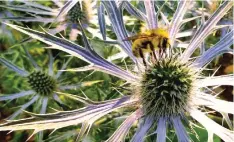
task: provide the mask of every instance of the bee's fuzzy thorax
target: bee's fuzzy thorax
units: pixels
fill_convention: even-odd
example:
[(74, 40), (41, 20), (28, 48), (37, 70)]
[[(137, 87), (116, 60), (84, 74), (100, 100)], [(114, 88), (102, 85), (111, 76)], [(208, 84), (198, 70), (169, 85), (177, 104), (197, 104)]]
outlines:
[(150, 35), (159, 36), (166, 38), (169, 38), (169, 34), (167, 30), (162, 28), (156, 28), (158, 29), (153, 29), (145, 31), (146, 34), (150, 36)]

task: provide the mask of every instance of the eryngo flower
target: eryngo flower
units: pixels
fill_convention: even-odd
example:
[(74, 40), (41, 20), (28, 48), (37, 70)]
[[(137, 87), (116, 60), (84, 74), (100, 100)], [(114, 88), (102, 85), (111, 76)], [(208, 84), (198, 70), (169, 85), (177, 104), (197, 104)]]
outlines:
[(29, 1), (21, 1), (17, 3), (9, 3), (5, 5), (0, 5), (0, 7), (10, 9), (14, 11), (18, 11), (22, 12), (27, 15), (13, 16), (7, 16), (3, 19), (10, 20), (28, 22), (39, 22), (44, 24), (48, 24), (49, 23), (54, 24), (58, 23), (56, 27), (56, 28), (48, 30), (51, 34), (55, 34), (65, 30), (68, 28), (72, 28), (69, 36), (71, 40), (76, 40), (77, 34), (81, 34), (80, 33), (78, 25), (78, 21), (81, 21), (82, 25), (86, 28), (91, 32), (98, 32), (93, 28), (89, 27), (89, 24), (97, 24), (96, 11), (93, 10), (97, 3), (91, 0), (86, 0), (88, 1), (53, 1), (53, 6), (57, 7), (55, 8), (50, 8), (49, 6), (45, 6), (36, 1), (31, 2)]
[[(89, 129), (94, 122), (106, 114), (123, 107), (128, 107), (136, 109), (119, 127), (107, 141), (115, 142), (124, 141), (125, 137), (135, 121), (139, 120), (140, 124), (131, 141), (143, 141), (150, 131), (157, 135), (156, 140), (160, 142), (166, 141), (168, 131), (174, 128), (178, 141), (184, 142), (191, 141), (184, 126), (183, 121), (191, 123), (191, 118), (200, 123), (209, 132), (209, 139), (213, 140), (213, 134), (215, 134), (225, 141), (234, 141), (234, 134), (232, 130), (232, 124), (227, 114), (234, 114), (233, 107), (234, 103), (222, 100), (217, 97), (212, 95), (212, 86), (229, 85), (233, 85), (233, 75), (217, 76), (204, 76), (202, 72), (210, 61), (219, 55), (225, 53), (232, 53), (230, 47), (233, 43), (233, 30), (229, 31), (219, 42), (194, 59), (193, 53), (213, 30), (224, 27), (216, 24), (232, 6), (232, 2), (228, 1), (224, 1), (220, 6), (196, 31), (185, 50), (178, 52), (170, 51), (177, 48), (175, 41), (177, 35), (183, 23), (189, 19), (183, 21), (183, 17), (187, 11), (187, 7), (190, 5), (190, 1), (180, 1), (171, 23), (164, 16), (164, 20), (168, 25), (169, 29), (164, 31), (164, 36), (158, 34), (157, 37), (168, 37), (171, 50), (160, 53), (160, 46), (149, 51), (145, 52), (153, 54), (148, 57), (142, 56), (138, 59), (133, 55), (132, 51), (131, 42), (127, 40), (128, 36), (127, 32), (124, 26), (122, 15), (122, 8), (126, 8), (129, 13), (146, 22), (148, 30), (160, 29), (153, 2), (153, 1), (146, 0), (144, 3), (146, 14), (133, 7), (129, 2), (122, 2), (118, 8), (115, 1), (103, 1), (102, 3), (111, 21), (113, 30), (121, 47), (138, 66), (138, 70), (127, 71), (106, 60), (98, 55), (90, 45), (83, 31), (83, 37), (85, 48), (68, 41), (49, 34), (10, 24), (6, 24), (15, 29), (53, 46), (53, 48), (59, 49), (69, 53), (90, 63), (90, 66), (73, 70), (79, 71), (90, 70), (98, 70), (118, 77), (128, 82), (131, 87), (131, 95), (126, 96), (116, 99), (103, 102), (96, 102), (89, 100), (82, 101), (88, 104), (86, 107), (72, 111), (41, 115), (33, 114), (31, 118), (6, 123), (1, 125), (0, 130), (15, 130), (34, 129), (34, 134), (40, 131), (48, 129), (56, 129), (80, 123), (83, 123), (78, 138), (81, 138)], [(207, 116), (203, 107), (222, 113), (230, 128), (230, 130), (220, 125)], [(152, 41), (152, 37), (145, 37), (149, 39), (144, 48), (151, 49), (149, 44), (160, 45)], [(146, 64), (140, 64), (143, 57)]]
[[(1, 24), (0, 27), (1, 38), (3, 38), (5, 36), (10, 37), (8, 38), (12, 38), (12, 33), (8, 31), (5, 25), (3, 24)], [(5, 9), (0, 7), (0, 19), (2, 19), (4, 17), (8, 16), (12, 16), (12, 13), (8, 11), (5, 11)], [(0, 1), (0, 5), (7, 3), (7, 1)], [(4, 36), (3, 35), (2, 33), (4, 33)]]
[[(23, 90), (20, 92), (12, 94), (1, 94), (0, 97), (0, 101), (6, 101), (20, 98), (30, 96), (31, 98), (29, 101), (24, 104), (8, 118), (10, 120), (15, 118), (16, 117), (25, 110), (31, 105), (37, 102), (40, 104), (41, 109), (38, 113), (42, 113), (42, 114), (46, 113), (46, 110), (48, 106), (48, 101), (52, 100), (56, 101), (59, 104), (64, 107), (66, 107), (66, 104), (61, 100), (59, 96), (60, 96), (62, 92), (66, 92), (68, 90), (73, 90), (78, 89), (81, 87), (87, 86), (100, 81), (80, 82), (82, 83), (73, 84), (69, 84), (65, 82), (61, 71), (59, 71), (54, 68), (55, 64), (54, 58), (51, 53), (50, 49), (48, 50), (49, 60), (48, 64), (48, 68), (43, 68), (38, 65), (31, 55), (25, 48), (23, 45), (28, 58), (33, 66), (33, 67), (30, 71), (26, 71), (26, 70), (19, 67), (18, 67), (9, 61), (2, 57), (0, 57), (0, 63), (4, 65), (18, 74), (18, 75), (23, 77), (27, 82), (28, 87), (29, 85), (29, 90)], [(70, 57), (63, 65), (61, 69), (61, 70), (65, 69), (72, 58)], [(63, 94), (66, 95), (70, 95), (68, 94)]]

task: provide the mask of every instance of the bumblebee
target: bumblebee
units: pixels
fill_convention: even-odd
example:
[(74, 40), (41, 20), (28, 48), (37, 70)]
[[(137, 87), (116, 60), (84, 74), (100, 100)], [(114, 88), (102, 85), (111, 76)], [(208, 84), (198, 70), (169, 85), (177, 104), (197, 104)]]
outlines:
[(154, 59), (157, 60), (156, 52), (154, 51), (158, 51), (160, 58), (166, 51), (166, 49), (170, 47), (170, 44), (169, 35), (167, 31), (163, 29), (159, 28), (151, 30), (149, 30), (143, 33), (141, 33), (138, 35), (126, 38), (128, 39), (126, 40), (132, 40), (133, 42), (132, 47), (132, 51), (135, 57), (141, 57), (143, 60), (144, 65), (146, 66), (146, 62), (144, 56), (145, 53), (150, 53), (151, 57), (153, 56)]

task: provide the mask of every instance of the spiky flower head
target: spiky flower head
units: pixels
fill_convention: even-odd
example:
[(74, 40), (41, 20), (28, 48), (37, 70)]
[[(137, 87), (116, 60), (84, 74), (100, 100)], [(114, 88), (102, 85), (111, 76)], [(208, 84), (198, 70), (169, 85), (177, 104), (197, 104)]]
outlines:
[[(98, 23), (97, 18), (97, 11), (93, 10), (96, 6), (96, 1), (89, 0), (85, 0), (86, 1), (54, 1), (52, 2), (53, 8), (51, 8), (37, 1), (32, 2), (26, 1), (21, 1), (13, 3), (9, 1), (7, 5), (1, 5), (0, 3), (0, 7), (13, 10), (14, 11), (18, 11), (25, 14), (24, 16), (16, 14), (14, 14), (18, 16), (13, 16), (12, 14), (9, 16), (4, 16), (3, 19), (11, 20), (15, 21), (24, 22), (34, 22), (48, 24), (48, 23), (56, 25), (56, 27), (54, 28), (49, 29), (48, 33), (54, 34), (58, 33), (67, 29), (70, 28), (70, 40), (76, 40), (78, 34), (80, 34), (79, 27), (79, 20), (84, 28), (88, 28), (89, 27), (90, 32), (94, 32), (97, 33), (99, 32), (95, 29), (89, 26), (89, 25), (91, 21), (93, 25)], [(100, 33), (98, 37), (101, 37)]]
[(27, 76), (28, 82), (31, 88), (36, 92), (41, 95), (49, 96), (53, 94), (53, 93), (56, 89), (56, 86), (57, 84), (55, 79), (47, 74), (41, 71), (35, 71), (31, 73)]
[(76, 3), (68, 13), (68, 17), (70, 21), (74, 23), (78, 23), (78, 20), (83, 20), (85, 17), (84, 13), (85, 14), (82, 10), (80, 4), (80, 2)]
[(184, 114), (188, 108), (188, 103), (191, 99), (190, 96), (192, 92), (195, 77), (194, 71), (188, 67), (188, 65), (179, 62), (176, 58), (169, 57), (160, 59), (154, 64), (143, 74), (141, 83), (140, 92), (141, 101), (144, 112), (144, 114), (149, 115), (156, 118), (163, 117), (168, 117), (179, 116)]
[[(47, 101), (52, 100), (58, 103), (58, 105), (66, 107), (65, 106), (67, 105), (61, 99), (60, 100), (61, 96), (66, 96), (70, 98), (72, 98), (69, 94), (63, 93), (61, 93), (67, 90), (75, 90), (81, 87), (88, 86), (101, 81), (91, 81), (83, 82), (75, 84), (69, 84), (62, 81), (66, 78), (60, 78), (64, 76), (62, 76), (62, 72), (57, 70), (55, 70), (54, 66), (56, 65), (54, 61), (54, 56), (53, 58), (52, 53), (50, 50), (48, 51), (49, 59), (49, 63), (48, 68), (41, 68), (34, 59), (25, 47), (23, 46), (24, 49), (33, 67), (31, 72), (24, 69), (20, 68), (13, 64), (9, 61), (2, 57), (0, 57), (0, 63), (4, 65), (15, 72), (20, 76), (27, 81), (25, 86), (28, 86), (27, 91), (23, 91), (13, 94), (8, 94), (0, 95), (0, 101), (4, 101), (16, 99), (23, 97), (25, 97), (31, 95), (33, 96), (31, 100), (22, 105), (20, 109), (12, 114), (8, 119), (13, 119), (19, 115), (22, 111), (26, 109), (31, 105), (32, 105), (37, 102), (39, 102), (41, 109), (39, 112), (43, 114), (46, 113), (46, 110), (49, 104)], [(71, 61), (72, 57), (71, 56), (63, 65), (61, 69), (62, 70), (64, 70), (67, 66), (70, 61)]]
[(91, 18), (92, 20), (92, 11), (90, 11), (91, 7), (91, 2), (89, 0), (87, 1), (80, 1), (75, 4), (68, 12), (67, 17), (72, 23), (74, 23), (78, 24), (78, 20), (79, 21), (81, 22), (83, 26), (86, 25), (88, 25), (90, 21)]

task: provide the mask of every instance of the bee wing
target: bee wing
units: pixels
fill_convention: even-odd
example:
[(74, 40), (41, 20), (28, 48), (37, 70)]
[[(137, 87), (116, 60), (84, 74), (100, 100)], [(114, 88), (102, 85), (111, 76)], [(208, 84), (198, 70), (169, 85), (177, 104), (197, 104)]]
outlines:
[(128, 38), (123, 39), (123, 41), (127, 41), (134, 40), (138, 39), (139, 37), (137, 34), (136, 36), (126, 37)]
[(137, 39), (148, 38), (148, 36), (144, 35), (137, 35), (129, 37), (128, 37), (124, 39), (123, 40), (123, 41), (136, 40)]

